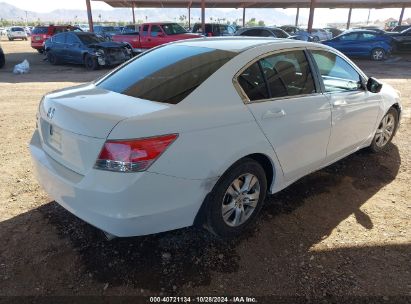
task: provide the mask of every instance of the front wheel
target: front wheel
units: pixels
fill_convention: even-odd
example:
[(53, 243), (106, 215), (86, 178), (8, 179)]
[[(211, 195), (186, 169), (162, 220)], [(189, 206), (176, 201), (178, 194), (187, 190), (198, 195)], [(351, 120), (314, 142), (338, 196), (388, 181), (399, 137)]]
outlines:
[(58, 60), (56, 56), (52, 52), (48, 51), (50, 52), (47, 52), (47, 60), (51, 63), (49, 64), (56, 65), (58, 64)]
[(377, 49), (373, 49), (371, 53), (371, 59), (375, 61), (381, 61), (385, 59), (386, 55), (386, 53), (384, 49), (380, 48), (375, 48)]
[(89, 55), (91, 54), (86, 54), (84, 59), (84, 63), (87, 70), (97, 70), (99, 67), (99, 65), (95, 56)]
[(395, 133), (397, 127), (398, 121), (398, 111), (394, 108), (390, 108), (389, 110), (382, 119), (378, 127), (373, 140), (369, 148), (374, 152), (379, 152), (385, 149), (392, 139)]
[(207, 215), (206, 228), (210, 231), (218, 236), (225, 238), (230, 238), (235, 237), (243, 233), (248, 227), (254, 223), (258, 214), (262, 207), (265, 197), (267, 189), (267, 182), (265, 172), (259, 163), (251, 159), (245, 158), (232, 166), (220, 179), (215, 186), (209, 199), (207, 207)]

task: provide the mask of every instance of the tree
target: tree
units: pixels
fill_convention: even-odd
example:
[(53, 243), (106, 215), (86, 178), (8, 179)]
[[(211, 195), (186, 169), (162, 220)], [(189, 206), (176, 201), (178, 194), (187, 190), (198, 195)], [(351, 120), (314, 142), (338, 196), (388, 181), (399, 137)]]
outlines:
[(250, 20), (246, 22), (246, 25), (249, 26), (256, 26), (256, 19), (255, 18), (251, 18)]
[(259, 26), (265, 26), (265, 24), (263, 20), (259, 20), (258, 23)]

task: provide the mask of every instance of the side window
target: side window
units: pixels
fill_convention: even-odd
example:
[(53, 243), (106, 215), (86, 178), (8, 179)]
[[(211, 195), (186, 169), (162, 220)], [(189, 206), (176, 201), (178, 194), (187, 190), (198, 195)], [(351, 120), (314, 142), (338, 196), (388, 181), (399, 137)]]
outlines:
[(255, 63), (242, 72), (240, 76), (238, 77), (238, 81), (243, 90), (248, 97), (250, 101), (254, 101), (269, 98), (267, 87), (265, 82), (264, 77), (260, 68), (259, 63)]
[(367, 33), (363, 33), (359, 35), (359, 39), (362, 40), (372, 40), (376, 38), (376, 35), (375, 34)]
[(71, 34), (66, 34), (66, 43), (69, 44), (74, 44), (79, 43), (79, 41), (77, 37), (75, 36), (77, 35)]
[(244, 31), (241, 35), (242, 36), (258, 36), (258, 34), (257, 30), (246, 30), (248, 31)]
[(261, 34), (258, 36), (265, 37), (273, 37), (273, 34), (270, 32), (266, 30), (261, 30)]
[(53, 35), (52, 41), (55, 43), (65, 43), (65, 38), (66, 34), (62, 33), (54, 36)]
[(318, 67), (320, 73), (323, 80), (326, 92), (335, 92), (354, 91), (362, 88), (361, 77), (359, 73), (348, 63), (343, 59), (335, 54), (327, 51), (313, 50), (311, 52)]
[(299, 50), (300, 51), (290, 51), (272, 55), (260, 60), (260, 62), (264, 75), (268, 85), (268, 88), (271, 98), (300, 95), (311, 94), (316, 92), (313, 78), (308, 61), (304, 52)]
[(357, 33), (350, 33), (352, 34), (348, 34), (340, 36), (340, 40), (347, 41), (352, 41), (357, 39), (358, 35)]
[(142, 36), (147, 36), (148, 35), (148, 31), (149, 25), (144, 25), (142, 29)]
[(235, 29), (233, 27), (229, 26), (228, 27), (227, 29), (229, 34), (231, 35), (235, 33)]
[(151, 27), (151, 31), (150, 35), (153, 37), (157, 37), (160, 32), (161, 34), (161, 30), (160, 26), (156, 25), (152, 25)]

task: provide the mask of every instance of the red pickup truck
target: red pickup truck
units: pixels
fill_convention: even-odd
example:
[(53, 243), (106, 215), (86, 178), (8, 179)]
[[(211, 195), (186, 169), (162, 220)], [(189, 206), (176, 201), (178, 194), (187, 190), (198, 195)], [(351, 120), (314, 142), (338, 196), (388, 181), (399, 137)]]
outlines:
[(151, 48), (170, 42), (186, 39), (199, 38), (201, 37), (201, 35), (189, 33), (182, 27), (176, 23), (166, 23), (145, 23), (138, 26), (138, 31), (130, 33), (120, 34), (112, 36), (112, 40), (118, 42), (123, 42), (129, 44), (132, 48), (134, 53), (139, 53)]

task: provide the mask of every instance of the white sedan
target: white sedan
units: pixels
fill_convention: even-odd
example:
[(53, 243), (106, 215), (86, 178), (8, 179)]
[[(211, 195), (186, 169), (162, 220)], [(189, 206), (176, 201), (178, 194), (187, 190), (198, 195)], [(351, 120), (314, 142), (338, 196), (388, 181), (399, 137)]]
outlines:
[(344, 55), (327, 46), (292, 40), (257, 38), (201, 38), (168, 44), (146, 52), (121, 66), (95, 82), (48, 93), (40, 103), (36, 130), (29, 145), (39, 182), (55, 201), (80, 218), (106, 232), (108, 236), (124, 237), (150, 234), (200, 224), (221, 237), (233, 237), (239, 235), (254, 222), (264, 202), (266, 194), (277, 192), (304, 176), (365, 147), (377, 152), (386, 148), (397, 130), (401, 112), (399, 96), (393, 88), (367, 76)]

